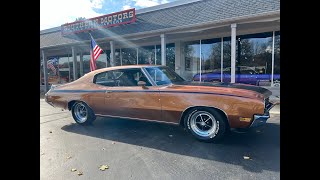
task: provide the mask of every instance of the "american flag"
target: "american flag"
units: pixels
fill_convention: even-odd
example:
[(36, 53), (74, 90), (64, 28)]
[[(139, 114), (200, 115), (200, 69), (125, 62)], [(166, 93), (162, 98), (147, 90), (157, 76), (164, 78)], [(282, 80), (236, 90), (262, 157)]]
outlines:
[(50, 68), (53, 72), (55, 76), (56, 74), (56, 69), (53, 64), (52, 61), (48, 61), (47, 66), (47, 68)]
[(97, 60), (100, 55), (102, 51), (102, 50), (96, 43), (91, 35), (90, 34), (91, 40), (91, 53), (90, 66), (90, 70), (92, 71), (96, 70), (96, 65), (95, 61)]

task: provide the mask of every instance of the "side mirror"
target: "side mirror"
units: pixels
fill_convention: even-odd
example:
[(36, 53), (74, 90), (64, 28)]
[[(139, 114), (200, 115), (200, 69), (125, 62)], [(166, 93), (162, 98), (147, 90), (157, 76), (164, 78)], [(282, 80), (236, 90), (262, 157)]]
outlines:
[(138, 86), (140, 86), (144, 89), (148, 89), (146, 86), (146, 82), (142, 81), (138, 81)]

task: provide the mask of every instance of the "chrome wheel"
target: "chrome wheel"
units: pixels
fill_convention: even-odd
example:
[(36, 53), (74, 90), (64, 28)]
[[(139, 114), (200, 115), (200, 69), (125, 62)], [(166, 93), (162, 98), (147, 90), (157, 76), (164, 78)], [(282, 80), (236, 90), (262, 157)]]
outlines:
[(199, 136), (206, 138), (211, 138), (215, 137), (219, 130), (219, 123), (212, 114), (206, 111), (198, 111), (194, 113), (193, 113), (190, 118), (190, 125), (193, 132)]
[(83, 103), (77, 103), (74, 108), (74, 114), (76, 118), (76, 122), (77, 121), (80, 123), (84, 123), (87, 119), (88, 111), (86, 107)]

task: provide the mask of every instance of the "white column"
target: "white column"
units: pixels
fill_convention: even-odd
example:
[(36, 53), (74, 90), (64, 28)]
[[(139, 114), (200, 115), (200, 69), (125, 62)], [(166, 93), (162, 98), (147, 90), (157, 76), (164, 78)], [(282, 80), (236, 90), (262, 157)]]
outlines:
[(47, 63), (46, 56), (44, 52), (44, 50), (42, 50), (42, 57), (43, 65), (44, 79), (45, 92), (47, 92), (49, 90), (48, 87), (48, 78)]
[(70, 59), (70, 54), (68, 52), (68, 63), (69, 75), (69, 79), (68, 77), (69, 81), (70, 83), (71, 81), (71, 75), (70, 62), (69, 57)]
[(84, 53), (80, 52), (80, 76), (82, 77), (84, 75), (83, 72), (83, 54)]
[(223, 82), (223, 54), (224, 56), (223, 52), (223, 48), (224, 44), (223, 45), (224, 41), (223, 43), (223, 36), (221, 39), (221, 82)]
[(182, 68), (181, 63), (181, 43), (182, 42), (179, 41), (175, 42), (175, 70), (180, 76), (181, 74), (181, 66)]
[(231, 24), (231, 83), (235, 83), (235, 75), (236, 61), (235, 57), (236, 51), (236, 28), (237, 24)]
[(180, 61), (181, 59), (180, 64), (180, 75), (185, 78), (185, 52), (184, 45), (185, 47), (185, 42), (181, 41), (183, 42), (180, 42)]
[(79, 79), (78, 78), (77, 75), (78, 77), (77, 66), (77, 55), (75, 47), (72, 47), (72, 51), (73, 61), (73, 80)]
[(275, 31), (273, 31), (273, 35), (272, 48), (272, 65), (271, 80), (271, 87), (275, 86), (274, 85), (273, 81), (274, 77), (273, 79), (274, 73), (274, 50), (275, 36)]
[(115, 55), (114, 42), (112, 41), (110, 41), (110, 52), (111, 50), (110, 55), (110, 65), (111, 67), (114, 66), (115, 59)]
[(161, 65), (166, 65), (166, 41), (165, 34), (162, 34), (160, 35), (161, 39)]

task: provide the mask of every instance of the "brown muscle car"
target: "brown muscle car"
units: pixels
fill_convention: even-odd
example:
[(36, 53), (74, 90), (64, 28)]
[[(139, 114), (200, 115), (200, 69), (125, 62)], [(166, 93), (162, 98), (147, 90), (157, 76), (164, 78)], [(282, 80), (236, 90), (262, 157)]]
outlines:
[(71, 110), (75, 122), (81, 125), (89, 125), (95, 120), (97, 116), (101, 116), (159, 122), (180, 125), (184, 127), (199, 140), (210, 142), (218, 140), (230, 129), (240, 129), (244, 130), (265, 124), (269, 116), (269, 111), (274, 105), (269, 101), (269, 97), (272, 93), (268, 90), (257, 86), (225, 83), (187, 82), (171, 69), (165, 66), (137, 65), (120, 66), (101, 69), (88, 73), (77, 80), (70, 83), (58, 86), (52, 86), (45, 96), (46, 102), (55, 107)]

